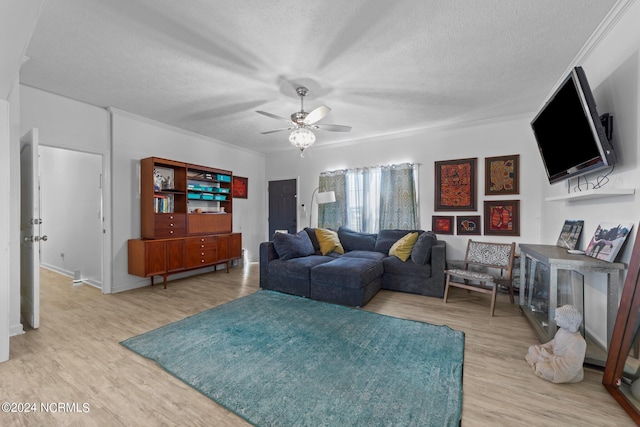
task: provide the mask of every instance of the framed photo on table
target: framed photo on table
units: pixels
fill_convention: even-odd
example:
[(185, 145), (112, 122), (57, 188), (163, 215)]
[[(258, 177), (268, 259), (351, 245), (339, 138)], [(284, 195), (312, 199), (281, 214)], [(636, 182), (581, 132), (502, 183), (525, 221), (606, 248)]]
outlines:
[(556, 244), (556, 246), (564, 248), (571, 250), (575, 250), (580, 239), (583, 227), (584, 227), (584, 220), (566, 220), (562, 228)]
[(485, 158), (485, 195), (504, 195), (519, 194), (519, 155), (507, 155), (509, 156), (489, 157)]
[(601, 222), (598, 226), (585, 251), (586, 255), (608, 262), (614, 262), (620, 250), (624, 244), (626, 239), (633, 227), (633, 223), (605, 222)]
[(435, 162), (435, 191), (434, 193), (435, 203), (434, 211), (475, 211), (477, 200), (477, 158), (470, 158), (466, 159), (461, 159)]
[(484, 235), (520, 236), (520, 200), (500, 200), (498, 201), (484, 201), (484, 218), (485, 226)]
[(241, 177), (237, 176), (233, 176), (232, 193), (232, 198), (248, 198), (248, 178)]

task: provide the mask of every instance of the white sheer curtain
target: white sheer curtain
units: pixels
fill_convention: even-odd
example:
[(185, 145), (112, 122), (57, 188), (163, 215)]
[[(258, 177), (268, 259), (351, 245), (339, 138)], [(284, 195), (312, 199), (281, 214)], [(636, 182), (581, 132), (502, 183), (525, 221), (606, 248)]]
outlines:
[(321, 205), (319, 209), (319, 227), (334, 228), (343, 226), (356, 231), (370, 233), (376, 233), (382, 228), (414, 229), (419, 227), (419, 221), (417, 215), (417, 164), (401, 164), (403, 165), (376, 166), (363, 168), (324, 172), (320, 175), (320, 187), (322, 191), (334, 190), (336, 194), (336, 203)]

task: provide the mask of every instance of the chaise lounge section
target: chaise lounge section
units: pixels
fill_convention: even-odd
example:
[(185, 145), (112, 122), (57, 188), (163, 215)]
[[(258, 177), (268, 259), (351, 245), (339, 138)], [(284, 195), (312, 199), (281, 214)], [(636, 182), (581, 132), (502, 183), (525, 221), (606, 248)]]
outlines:
[[(260, 244), (260, 284), (262, 288), (339, 304), (359, 307), (363, 306), (381, 289), (386, 289), (442, 298), (445, 284), (446, 244), (432, 232), (421, 230), (381, 230), (378, 234), (362, 233), (343, 228), (335, 232), (323, 229), (306, 228), (295, 235), (274, 235), (273, 240)], [(408, 238), (412, 238), (413, 242), (408, 242)]]

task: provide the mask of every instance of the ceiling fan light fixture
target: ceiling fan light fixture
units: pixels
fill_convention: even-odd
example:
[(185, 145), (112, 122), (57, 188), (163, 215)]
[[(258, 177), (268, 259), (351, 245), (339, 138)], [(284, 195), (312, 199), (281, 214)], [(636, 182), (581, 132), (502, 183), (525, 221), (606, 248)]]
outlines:
[(314, 144), (316, 139), (315, 134), (308, 129), (304, 127), (299, 127), (294, 129), (289, 136), (290, 143), (301, 151), (301, 158), (304, 154), (304, 150)]

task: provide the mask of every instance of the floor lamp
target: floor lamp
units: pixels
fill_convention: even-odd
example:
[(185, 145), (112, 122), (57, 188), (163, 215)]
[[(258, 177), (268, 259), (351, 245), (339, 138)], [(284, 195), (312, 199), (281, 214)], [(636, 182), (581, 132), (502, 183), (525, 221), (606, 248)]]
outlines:
[[(312, 196), (310, 205), (309, 222), (309, 226), (311, 229), (312, 219), (313, 205), (314, 197), (318, 205), (322, 204), (335, 202), (336, 200), (334, 191), (318, 192), (319, 187), (314, 190)], [(317, 197), (316, 195), (317, 192)]]

